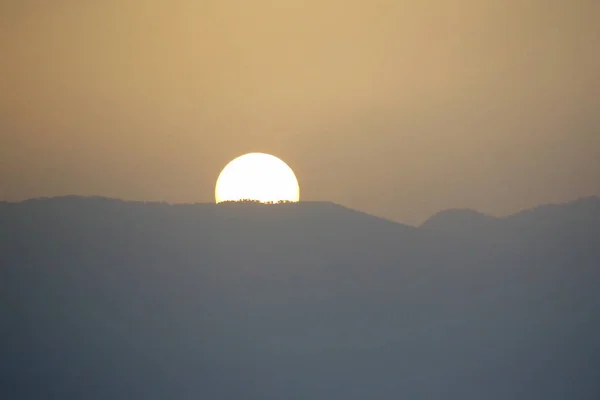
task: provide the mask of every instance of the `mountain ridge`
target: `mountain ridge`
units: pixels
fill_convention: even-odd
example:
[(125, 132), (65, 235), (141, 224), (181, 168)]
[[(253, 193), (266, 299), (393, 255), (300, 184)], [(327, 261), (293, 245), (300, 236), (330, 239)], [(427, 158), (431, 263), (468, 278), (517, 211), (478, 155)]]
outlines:
[(539, 222), (544, 219), (557, 220), (573, 219), (577, 222), (585, 222), (585, 219), (600, 220), (600, 197), (596, 196), (591, 196), (568, 202), (544, 204), (501, 217), (493, 216), (471, 209), (449, 209), (443, 210), (435, 214), (420, 225), (421, 228), (451, 232), (465, 231), (465, 228), (480, 229), (485, 229), (494, 224), (511, 223), (515, 221), (527, 219), (527, 222)]
[[(199, 398), (265, 400), (285, 398), (295, 400), (420, 398), (434, 400), (450, 397), (527, 400), (533, 398), (595, 400), (599, 392), (600, 349), (598, 345), (600, 273), (600, 251), (595, 233), (600, 224), (549, 227), (512, 231), (509, 243), (465, 238), (383, 220), (330, 203), (277, 205), (237, 204), (168, 205), (75, 198), (0, 204), (0, 382), (0, 397), (30, 400), (42, 398), (136, 399)], [(526, 224), (538, 224), (536, 219), (525, 219)]]
[[(275, 204), (265, 204), (258, 202), (229, 202), (218, 204), (206, 202), (188, 203), (175, 203), (163, 201), (153, 201), (127, 200), (102, 196), (67, 195), (63, 196), (31, 198), (19, 201), (0, 201), (0, 206), (13, 206), (21, 204), (52, 203), (69, 201), (73, 202), (92, 201), (116, 204), (135, 205), (186, 207), (268, 207), (272, 206), (281, 207), (314, 207), (314, 206), (335, 208), (336, 207), (350, 211), (367, 215), (378, 219), (405, 226), (413, 226), (360, 210), (351, 208), (341, 204), (329, 201), (304, 201)], [(518, 218), (527, 215), (536, 215), (549, 214), (553, 211), (564, 209), (581, 209), (600, 213), (600, 196), (589, 196), (565, 202), (542, 204), (503, 216), (493, 216), (477, 210), (468, 208), (451, 208), (440, 210), (432, 215), (416, 227), (431, 229), (441, 229), (445, 223), (452, 222), (462, 223), (471, 220), (487, 221), (487, 222)]]

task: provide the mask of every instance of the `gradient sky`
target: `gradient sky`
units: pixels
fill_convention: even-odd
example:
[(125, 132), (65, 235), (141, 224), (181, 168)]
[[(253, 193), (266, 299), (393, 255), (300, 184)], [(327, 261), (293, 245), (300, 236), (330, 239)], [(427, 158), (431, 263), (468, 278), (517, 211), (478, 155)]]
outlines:
[(541, 203), (566, 201), (600, 192), (600, 2), (596, 0), (456, 0), (452, 1), (348, 0), (0, 0), (0, 201), (73, 194), (175, 202), (214, 202), (214, 186), (220, 170), (235, 156), (256, 151), (271, 153), (285, 160), (298, 174), (302, 200), (328, 200), (402, 222), (418, 223), (436, 211), (451, 207), (471, 207), (499, 216)]

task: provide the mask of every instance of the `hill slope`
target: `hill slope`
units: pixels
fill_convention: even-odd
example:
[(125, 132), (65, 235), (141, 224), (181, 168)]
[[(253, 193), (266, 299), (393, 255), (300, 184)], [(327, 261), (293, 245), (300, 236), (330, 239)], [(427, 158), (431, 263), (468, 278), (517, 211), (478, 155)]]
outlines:
[(562, 232), (541, 227), (530, 230), (543, 235), (514, 235), (510, 245), (464, 240), (383, 220), (329, 203), (184, 205), (121, 202), (117, 200), (69, 197), (0, 205), (0, 346), (0, 397), (26, 399), (52, 398), (175, 399), (332, 399), (446, 398), (527, 399), (597, 399), (600, 365), (598, 301), (600, 256), (590, 235), (566, 242)]
[(501, 218), (489, 216), (471, 209), (451, 209), (442, 211), (434, 215), (422, 224), (421, 228), (455, 234), (471, 234), (475, 235), (496, 229), (505, 229), (514, 230), (516, 234), (519, 229), (529, 229), (541, 232), (547, 229), (555, 230), (569, 225), (583, 227), (600, 224), (600, 197), (594, 196), (563, 204), (548, 204)]

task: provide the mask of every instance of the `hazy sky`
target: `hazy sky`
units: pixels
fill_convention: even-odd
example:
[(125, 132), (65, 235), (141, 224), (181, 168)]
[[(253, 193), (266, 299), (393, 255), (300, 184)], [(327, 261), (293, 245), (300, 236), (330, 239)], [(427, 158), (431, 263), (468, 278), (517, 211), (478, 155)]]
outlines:
[(234, 157), (252, 151), (270, 152), (286, 161), (298, 174), (302, 200), (328, 200), (404, 222), (417, 223), (444, 207), (470, 207), (495, 214), (505, 214), (541, 203), (566, 201), (600, 191), (600, 0), (457, 0), (453, 1), (345, 0), (0, 0), (0, 200), (71, 194), (100, 195), (129, 199), (180, 202), (214, 202), (214, 186), (220, 170)]

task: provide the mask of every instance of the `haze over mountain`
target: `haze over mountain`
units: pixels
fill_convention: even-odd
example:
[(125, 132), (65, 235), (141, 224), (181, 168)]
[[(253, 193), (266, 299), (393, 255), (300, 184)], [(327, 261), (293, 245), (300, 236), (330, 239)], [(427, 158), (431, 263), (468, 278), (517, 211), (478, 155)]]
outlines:
[(0, 398), (7, 399), (324, 399), (597, 399), (600, 393), (600, 198), (590, 198), (563, 205), (544, 206), (503, 218), (488, 217), (471, 211), (444, 211), (418, 227), (398, 224), (331, 203), (315, 202), (269, 205), (247, 203), (177, 205), (131, 202), (100, 198), (66, 197), (0, 204)]

